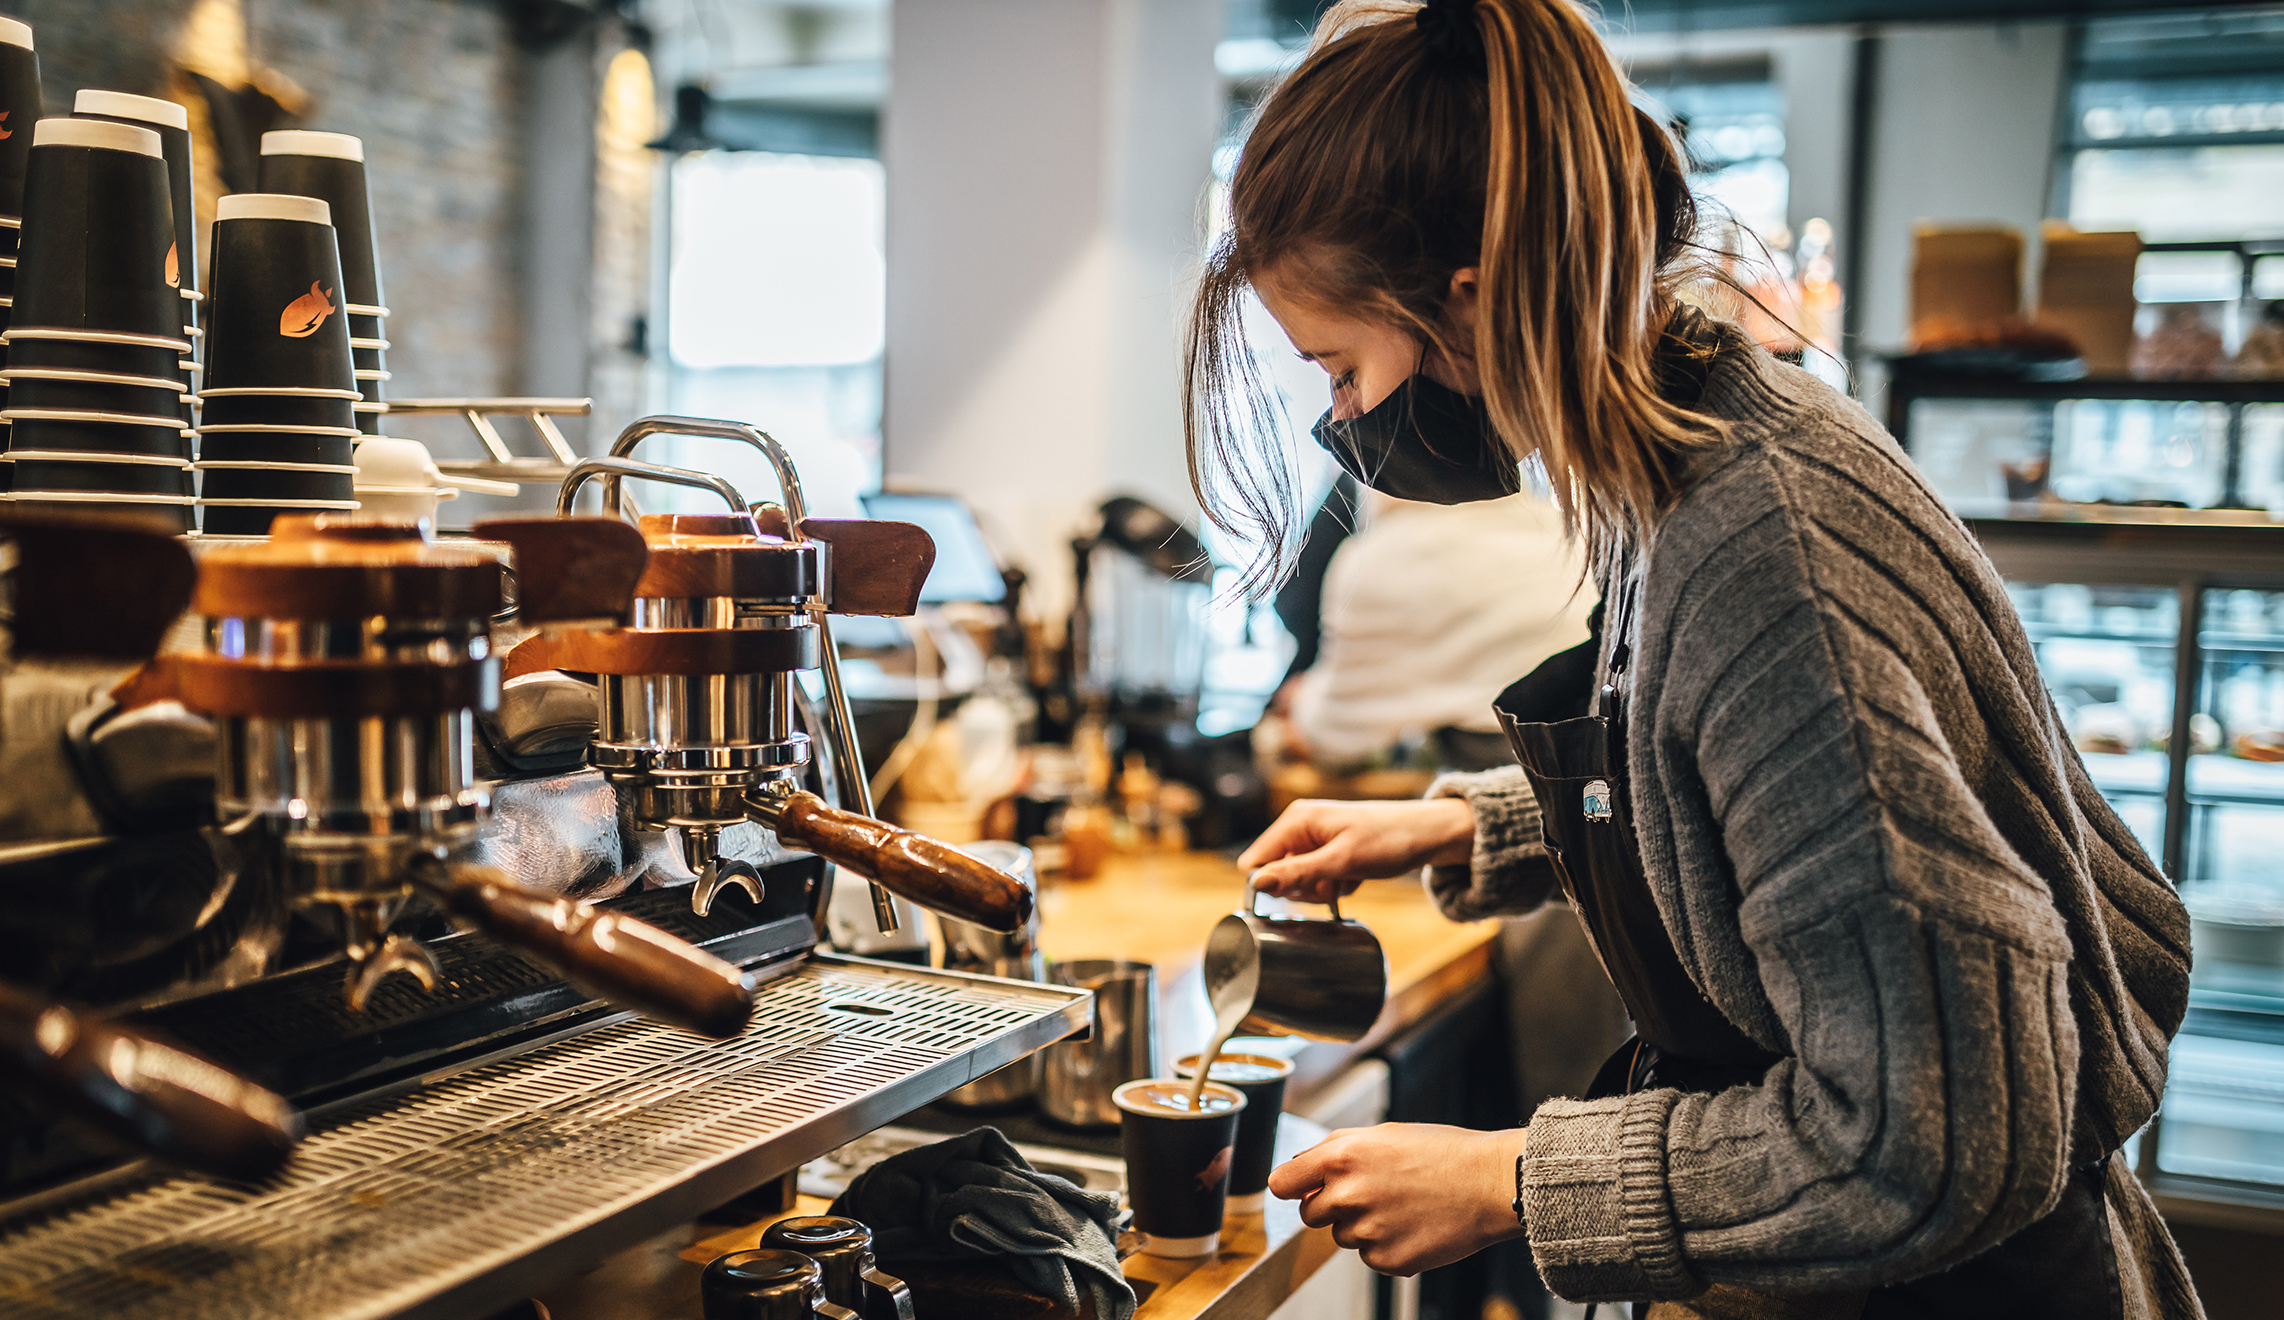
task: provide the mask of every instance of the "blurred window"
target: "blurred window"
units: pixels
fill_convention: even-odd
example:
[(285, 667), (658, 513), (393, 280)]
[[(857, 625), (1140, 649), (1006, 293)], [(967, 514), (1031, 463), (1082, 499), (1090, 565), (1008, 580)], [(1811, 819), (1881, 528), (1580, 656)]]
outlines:
[[(871, 157), (746, 150), (714, 150), (684, 154), (672, 162), (664, 411), (750, 421), (785, 444), (801, 471), (813, 511), (825, 516), (856, 516), (858, 495), (878, 488), (885, 329), (885, 185), (881, 163)], [(660, 441), (658, 458), (698, 462), (727, 476), (749, 500), (776, 498), (775, 481), (758, 453), (711, 441)], [(711, 499), (700, 492), (652, 486), (637, 493), (661, 508), (703, 510)]]
[[(2136, 229), (2150, 242), (2284, 237), (2284, 74), (2284, 6), (2093, 20), (2083, 27), (2062, 131), (2059, 211), (2081, 229)], [(2185, 301), (2207, 296), (2236, 297), (2234, 260), (2181, 261), (2190, 254), (2161, 254), (2176, 260), (2143, 266), (2143, 301)], [(2199, 294), (2200, 285), (2228, 286), (2225, 295)]]
[(1790, 246), (1786, 221), (1791, 182), (1786, 163), (1786, 103), (1765, 57), (1718, 60), (1691, 60), (1653, 65), (1639, 63), (1630, 71), (1637, 85), (1681, 138), (1689, 153), (1693, 187), (1707, 207), (1707, 223), (1713, 227), (1732, 220), (1774, 247)]

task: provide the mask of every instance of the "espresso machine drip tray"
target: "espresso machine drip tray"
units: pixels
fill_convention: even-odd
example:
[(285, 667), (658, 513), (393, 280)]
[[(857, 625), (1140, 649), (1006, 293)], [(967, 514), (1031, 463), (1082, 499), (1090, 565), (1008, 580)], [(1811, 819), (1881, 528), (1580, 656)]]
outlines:
[(0, 1311), (17, 1318), (348, 1317), (481, 1315), (825, 1153), (1086, 1025), (1086, 992), (820, 954), (756, 992), (756, 1014), (742, 1037), (718, 1043), (642, 1020), (628, 1020), (465, 1071), (394, 1098), (359, 1101), (313, 1116), (312, 1133), (271, 1183), (251, 1186), (154, 1172), (0, 1221)]

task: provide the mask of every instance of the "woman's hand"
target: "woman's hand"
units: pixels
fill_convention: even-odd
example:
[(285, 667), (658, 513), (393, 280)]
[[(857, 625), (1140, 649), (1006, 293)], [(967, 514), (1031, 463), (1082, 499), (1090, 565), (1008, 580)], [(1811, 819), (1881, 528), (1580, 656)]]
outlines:
[(1472, 854), (1474, 831), (1472, 808), (1461, 798), (1401, 801), (1352, 801), (1302, 800), (1294, 803), (1237, 859), (1263, 893), (1305, 902), (1329, 902), (1351, 892), (1364, 880), (1395, 878), (1427, 865), (1466, 865)]
[(1525, 1146), (1526, 1129), (1489, 1132), (1437, 1125), (1392, 1123), (1336, 1132), (1271, 1173), (1269, 1190), (1281, 1199), (1302, 1200), (1301, 1218), (1312, 1227), (1331, 1227), (1336, 1244), (1357, 1250), (1365, 1263), (1380, 1273), (1403, 1277), (1460, 1260), (1494, 1243), (1523, 1235), (1513, 1209), (1515, 1166)]

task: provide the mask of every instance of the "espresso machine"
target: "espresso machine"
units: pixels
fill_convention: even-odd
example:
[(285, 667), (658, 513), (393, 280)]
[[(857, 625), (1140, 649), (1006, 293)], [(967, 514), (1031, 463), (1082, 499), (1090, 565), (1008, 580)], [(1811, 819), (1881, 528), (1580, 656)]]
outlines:
[[(721, 514), (503, 519), (460, 539), (340, 515), (284, 527), (265, 541), (197, 538), (190, 613), (156, 659), (123, 676), (104, 670), (61, 741), (100, 829), (0, 847), (0, 966), (34, 1000), (87, 1006), (107, 1028), (165, 1040), (307, 1116), (309, 1135), (275, 1174), (220, 1183), (135, 1159), (0, 1075), (0, 1274), (40, 1300), (32, 1315), (167, 1315), (480, 1314), (617, 1244), (661, 1231), (1079, 1029), (1090, 1019), (1085, 992), (849, 958), (818, 949), (831, 887), (841, 869), (974, 924), (1010, 930), (1030, 916), (1029, 891), (976, 859), (872, 818), (837, 682), (828, 614), (908, 612), (931, 553), (918, 529), (808, 519), (792, 464), (767, 436), (735, 423), (654, 417), (629, 428), (609, 457), (572, 465), (559, 508), (599, 478), (614, 512), (626, 477), (677, 481), (717, 492)], [(645, 434), (733, 435), (773, 456), (783, 503), (752, 506), (722, 478), (630, 457)]]

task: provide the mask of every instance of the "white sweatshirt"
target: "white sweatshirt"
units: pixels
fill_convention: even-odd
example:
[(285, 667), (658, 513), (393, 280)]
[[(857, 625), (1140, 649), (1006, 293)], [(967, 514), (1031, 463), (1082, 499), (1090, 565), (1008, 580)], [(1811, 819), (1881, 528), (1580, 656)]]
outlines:
[(1397, 500), (1369, 494), (1365, 527), (1336, 550), (1324, 581), (1322, 649), (1317, 663), (1298, 678), (1290, 717), (1320, 764), (1335, 765), (1363, 762), (1400, 741), (1447, 726), (1486, 731), (1498, 728), (1490, 707), (1501, 691), (1544, 659), (1584, 641), (1596, 591), (1583, 581), (1581, 547), (1567, 539), (1553, 504), (1530, 495), (1449, 507)]

